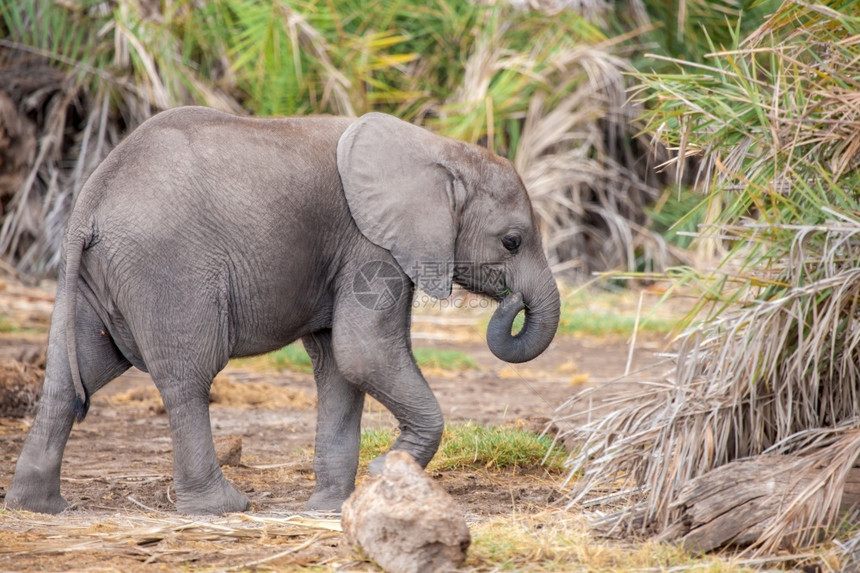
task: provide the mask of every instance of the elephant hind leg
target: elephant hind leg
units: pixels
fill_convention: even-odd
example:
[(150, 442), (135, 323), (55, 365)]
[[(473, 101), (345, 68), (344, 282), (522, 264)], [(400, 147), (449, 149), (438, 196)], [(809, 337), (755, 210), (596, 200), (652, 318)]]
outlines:
[[(217, 311), (217, 305), (211, 305), (216, 311), (206, 315), (191, 302), (173, 308), (190, 309), (191, 314), (174, 318), (171, 330), (159, 324), (150, 324), (142, 330), (151, 334), (139, 342), (147, 368), (160, 393), (168, 415), (173, 447), (174, 483), (177, 495), (176, 509), (185, 514), (219, 514), (248, 510), (250, 503), (248, 498), (227, 481), (217, 461), (210, 420), (209, 397), (214, 376), (226, 365), (229, 355), (229, 340), (226, 320)], [(200, 336), (198, 332), (206, 332), (207, 336)]]
[(168, 414), (173, 446), (174, 466), (174, 484), (177, 495), (177, 509), (183, 514), (220, 514), (247, 510), (250, 505), (248, 498), (227, 481), (218, 463), (214, 447), (209, 412), (209, 391), (212, 380), (194, 379), (183, 379), (174, 375), (165, 378), (157, 371), (151, 371)]
[[(63, 453), (75, 419), (74, 405), (75, 395), (65, 341), (64, 302), (60, 296), (55, 305), (48, 345), (46, 375), (34, 422), (17, 462), (15, 473), (5, 501), (9, 509), (23, 509), (44, 513), (59, 513), (69, 505), (60, 493), (60, 474)], [(92, 394), (131, 366), (119, 352), (92, 307), (79, 294), (76, 321), (78, 355), (81, 377), (88, 394)]]

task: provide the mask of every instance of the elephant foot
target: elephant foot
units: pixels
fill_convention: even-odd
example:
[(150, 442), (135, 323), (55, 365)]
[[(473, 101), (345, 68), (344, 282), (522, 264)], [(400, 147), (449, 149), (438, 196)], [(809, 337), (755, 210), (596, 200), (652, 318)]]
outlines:
[(218, 485), (203, 492), (195, 492), (183, 491), (177, 487), (177, 509), (180, 513), (196, 515), (207, 514), (213, 514), (217, 515), (235, 512), (242, 512), (248, 510), (250, 506), (250, 502), (247, 496), (234, 488), (226, 479), (222, 479)]
[(54, 491), (47, 492), (42, 488), (38, 487), (38, 482), (33, 482), (37, 485), (30, 486), (22, 485), (19, 480), (13, 480), (13, 483), (7, 493), (5, 499), (6, 509), (21, 510), (49, 514), (59, 514), (70, 506), (68, 502), (60, 495), (59, 491), (53, 492)]
[(351, 492), (345, 492), (341, 489), (327, 488), (329, 489), (316, 489), (306, 504), (306, 509), (310, 511), (314, 511), (340, 513), (343, 504), (349, 496)]

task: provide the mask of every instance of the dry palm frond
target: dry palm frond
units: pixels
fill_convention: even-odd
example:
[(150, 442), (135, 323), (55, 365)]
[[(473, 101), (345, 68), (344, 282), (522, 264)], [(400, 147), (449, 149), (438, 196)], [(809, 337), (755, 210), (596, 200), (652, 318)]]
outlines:
[[(665, 381), (612, 403), (613, 411), (583, 423), (574, 418), (568, 437), (584, 444), (571, 461), (575, 472), (583, 472), (577, 502), (615, 484), (635, 502), (635, 510), (609, 521), (622, 526), (656, 532), (678, 524), (677, 496), (691, 480), (731, 461), (771, 451), (804, 457), (804, 468), (816, 476), (781, 509), (755, 543), (759, 551), (770, 551), (784, 543), (807, 543), (835, 520), (846, 475), (860, 452), (856, 428), (860, 423), (860, 207), (856, 190), (860, 114), (845, 88), (860, 83), (860, 46), (847, 31), (851, 18), (788, 1), (742, 48), (715, 54), (717, 79), (698, 73), (653, 77), (649, 87), (661, 89), (649, 128), (673, 136), (670, 145), (686, 154), (702, 155), (703, 181), (724, 208), (704, 234), (731, 240), (727, 257), (710, 278), (700, 308), (713, 304), (710, 316), (680, 337), (675, 367)], [(584, 395), (573, 398), (561, 411), (569, 411), (588, 397)]]
[[(548, 229), (547, 242), (552, 263), (563, 266), (566, 261), (582, 261), (586, 272), (616, 269), (634, 271), (643, 260), (653, 269), (664, 270), (671, 262), (685, 259), (678, 251), (670, 248), (660, 236), (648, 230), (647, 208), (658, 199), (663, 183), (654, 178), (647, 158), (660, 150), (632, 134), (639, 111), (638, 105), (630, 101), (624, 75), (631, 70), (629, 63), (612, 54), (612, 43), (601, 46), (581, 46), (559, 53), (553, 58), (547, 78), (551, 93), (570, 93), (549, 109), (540, 98), (530, 107), (516, 163), (536, 201), (536, 207)], [(532, 181), (540, 181), (539, 192), (532, 192)], [(564, 203), (574, 205), (572, 212), (563, 208)], [(555, 177), (546, 177), (547, 167)], [(532, 166), (537, 167), (537, 177), (532, 171)]]
[(178, 42), (153, 14), (141, 14), (142, 7), (120, 1), (113, 16), (96, 7), (78, 10), (62, 4), (31, 1), (13, 3), (4, 1), (0, 9), (0, 29), (8, 36), (0, 41), (0, 98), (3, 102), (3, 130), (28, 150), (36, 142), (22, 182), (20, 167), (11, 178), (0, 175), (0, 207), (4, 207), (0, 239), (0, 256), (11, 258), (23, 272), (42, 274), (58, 268), (64, 226), (74, 198), (90, 173), (130, 127), (134, 127), (160, 109), (188, 103), (200, 103), (240, 113), (240, 106), (216, 87), (207, 86), (196, 71), (177, 58)]
[[(630, 394), (604, 407), (614, 410), (582, 425), (578, 421), (564, 438), (584, 444), (572, 461), (572, 473), (584, 474), (577, 487), (581, 496), (620, 478), (627, 490), (648, 492), (635, 516), (652, 531), (667, 528), (675, 517), (671, 509), (682, 487), (693, 478), (730, 461), (768, 451), (805, 452), (819, 476), (775, 521), (759, 540), (762, 548), (770, 551), (796, 532), (797, 512), (804, 512), (801, 541), (813, 540), (820, 525), (834, 522), (846, 473), (860, 453), (858, 435), (847, 430), (860, 424), (860, 289), (860, 269), (850, 267), (860, 256), (860, 221), (853, 228), (828, 230), (831, 257), (848, 257), (847, 261), (827, 258), (819, 264), (836, 271), (768, 300), (750, 301), (746, 307), (724, 314), (682, 337), (675, 370), (665, 383), (653, 385), (641, 393)], [(833, 444), (798, 445), (817, 432), (836, 437)], [(591, 396), (583, 392), (561, 408), (573, 409)], [(804, 256), (797, 254), (798, 272), (809, 273)], [(812, 508), (806, 502), (820, 491), (826, 492)], [(846, 252), (845, 243), (853, 239), (853, 250)]]
[[(512, 158), (526, 185), (544, 227), (544, 243), (555, 270), (572, 270), (582, 274), (613, 269), (635, 270), (644, 257), (653, 268), (663, 270), (674, 258), (662, 238), (647, 230), (647, 209), (661, 194), (649, 174), (649, 165), (639, 154), (646, 146), (635, 138), (631, 127), (638, 112), (635, 105), (628, 102), (625, 74), (631, 67), (624, 59), (613, 54), (614, 42), (575, 44), (561, 34), (535, 40), (529, 52), (512, 49), (510, 34), (514, 25), (498, 9), (490, 12), (466, 60), (462, 83), (439, 110), (441, 131), (447, 135), (484, 144)], [(519, 125), (516, 142), (505, 123), (513, 119)]]
[[(849, 430), (860, 425), (860, 269), (853, 266), (860, 257), (860, 220), (850, 225), (841, 220), (826, 230), (826, 243), (831, 247), (820, 260), (805, 250), (802, 239), (795, 244), (793, 273), (775, 280), (797, 285), (768, 300), (753, 300), (737, 310), (726, 312), (682, 337), (675, 370), (668, 381), (610, 404), (614, 411), (586, 424), (577, 424), (565, 438), (583, 443), (582, 451), (572, 459), (572, 472), (584, 472), (578, 487), (582, 496), (621, 477), (626, 489), (648, 493), (635, 516), (652, 531), (667, 528), (677, 516), (670, 510), (682, 487), (693, 478), (730, 461), (768, 451), (804, 453), (819, 477), (774, 520), (758, 542), (762, 550), (771, 550), (792, 537), (807, 543), (836, 518), (847, 469), (855, 463), (860, 446), (857, 433)], [(833, 438), (833, 443), (802, 443), (818, 433)], [(590, 396), (582, 393), (561, 409), (573, 408)], [(798, 513), (804, 526), (798, 535)], [(800, 236), (815, 229), (801, 229)]]

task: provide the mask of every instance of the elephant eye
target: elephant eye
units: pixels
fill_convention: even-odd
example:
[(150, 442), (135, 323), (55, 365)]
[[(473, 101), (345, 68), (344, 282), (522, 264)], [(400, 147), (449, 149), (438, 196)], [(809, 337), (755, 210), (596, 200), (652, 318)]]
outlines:
[(521, 244), (521, 238), (517, 235), (507, 235), (502, 238), (502, 243), (505, 248), (512, 253), (516, 253), (518, 251)]

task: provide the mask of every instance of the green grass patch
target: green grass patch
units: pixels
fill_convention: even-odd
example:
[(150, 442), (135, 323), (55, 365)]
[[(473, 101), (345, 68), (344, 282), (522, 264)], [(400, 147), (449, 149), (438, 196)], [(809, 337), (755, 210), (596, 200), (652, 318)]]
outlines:
[(14, 324), (4, 315), (0, 314), (0, 333), (8, 333), (15, 332), (20, 329)]
[[(637, 317), (609, 312), (596, 312), (587, 309), (581, 310), (566, 308), (561, 315), (558, 332), (560, 334), (585, 334), (599, 336), (613, 335), (626, 337), (632, 335), (636, 322)], [(660, 334), (665, 334), (671, 332), (677, 321), (644, 316), (639, 319), (638, 331)]]
[(558, 446), (553, 446), (553, 440), (546, 436), (540, 437), (533, 433), (519, 429), (494, 426), (485, 426), (469, 423), (446, 427), (439, 451), (431, 465), (435, 469), (458, 469), (475, 466), (502, 469), (507, 468), (544, 467), (550, 470), (562, 470), (564, 461), (567, 456), (566, 452)]
[(371, 461), (388, 450), (395, 441), (395, 433), (390, 429), (370, 429), (362, 431), (360, 446), (359, 460), (360, 464), (366, 465)]
[[(562, 297), (562, 309), (557, 334), (579, 334), (597, 336), (607, 336), (630, 337), (636, 328), (637, 306), (637, 299), (631, 292), (612, 293), (585, 291), (578, 292)], [(670, 318), (653, 315), (653, 304), (649, 303), (646, 307), (644, 304), (639, 317), (638, 331), (655, 334), (668, 334), (675, 328), (681, 318)]]
[(289, 370), (297, 372), (309, 373), (313, 372), (312, 361), (301, 343), (297, 342), (265, 355), (272, 367), (278, 370)]
[(455, 370), (478, 369), (479, 367), (472, 357), (467, 354), (458, 351), (437, 349), (433, 348), (414, 348), (413, 354), (418, 365), (423, 368), (437, 368), (445, 370)]
[[(483, 426), (471, 423), (446, 426), (438, 452), (429, 465), (430, 470), (443, 470), (473, 468), (500, 469), (518, 468), (523, 469), (540, 467), (549, 471), (562, 471), (567, 454), (561, 447), (553, 445), (552, 439), (546, 436), (540, 437), (533, 433), (520, 429), (495, 426)], [(365, 464), (388, 450), (395, 441), (395, 433), (389, 429), (363, 431), (361, 443), (360, 460)]]

